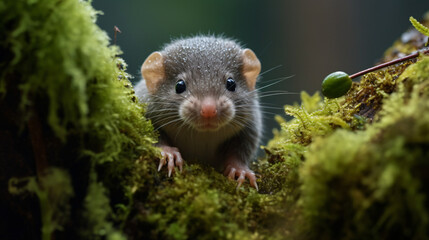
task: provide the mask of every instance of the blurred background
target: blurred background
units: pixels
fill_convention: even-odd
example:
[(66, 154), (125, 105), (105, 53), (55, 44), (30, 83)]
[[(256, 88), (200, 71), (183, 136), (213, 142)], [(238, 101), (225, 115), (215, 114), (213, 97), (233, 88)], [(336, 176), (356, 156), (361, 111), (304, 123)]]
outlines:
[(260, 100), (266, 105), (274, 106), (280, 109), (266, 109), (269, 113), (265, 114), (265, 130), (264, 143), (272, 137), (271, 129), (279, 127), (273, 119), (275, 114), (285, 115), (281, 108), (284, 104), (292, 104), (299, 101), (299, 93), (304, 90), (311, 94), (320, 90), (321, 82), (327, 74), (339, 70), (352, 74), (371, 66), (380, 58), (385, 50), (411, 25), (408, 19), (411, 15), (419, 20), (429, 9), (429, 0), (361, 0), (357, 1), (345, 0), (289, 0), (279, 1), (235, 0), (195, 0), (183, 1), (171, 0), (155, 1), (133, 0), (93, 0), (94, 7), (105, 14), (98, 17), (98, 25), (108, 33), (113, 43), (114, 25), (122, 31), (116, 40), (123, 52), (122, 56), (128, 64), (128, 72), (134, 76), (133, 82), (140, 80), (140, 66), (150, 53), (161, 49), (163, 45), (176, 38), (208, 33), (217, 35), (221, 34), (237, 40), (255, 52), (262, 64), (263, 76), (258, 86), (262, 87), (274, 79), (290, 76), (292, 77), (270, 87), (265, 88), (261, 91), (284, 90), (292, 93), (287, 95), (267, 97)]

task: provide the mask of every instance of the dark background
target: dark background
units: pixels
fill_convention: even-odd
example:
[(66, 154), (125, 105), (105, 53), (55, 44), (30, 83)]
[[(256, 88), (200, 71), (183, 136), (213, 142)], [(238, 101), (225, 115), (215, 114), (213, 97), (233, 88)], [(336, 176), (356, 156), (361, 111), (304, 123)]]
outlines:
[[(294, 76), (262, 91), (283, 90), (298, 93), (304, 90), (311, 94), (320, 89), (321, 82), (326, 75), (334, 71), (341, 70), (351, 74), (373, 65), (388, 47), (411, 25), (408, 19), (411, 15), (419, 20), (429, 9), (429, 0), (360, 0), (356, 1), (346, 0), (291, 0), (287, 1), (227, 0), (194, 0), (190, 1), (168, 0), (163, 1), (111, 0), (93, 0), (93, 6), (105, 14), (98, 17), (98, 24), (113, 39), (113, 26), (118, 26), (122, 33), (117, 36), (117, 43), (124, 52), (122, 56), (129, 65), (128, 72), (134, 76), (134, 82), (140, 79), (140, 66), (151, 52), (158, 50), (172, 39), (200, 34), (220, 34), (237, 40), (254, 51), (262, 62), (262, 72), (278, 67), (264, 74), (259, 84), (261, 88), (269, 80), (293, 75)], [(274, 97), (263, 98), (261, 102), (279, 107), (299, 101), (299, 93)], [(264, 119), (266, 128), (265, 140), (271, 138), (270, 130), (278, 125), (272, 120), (274, 113), (284, 115), (282, 110), (265, 109), (273, 114), (266, 114)]]

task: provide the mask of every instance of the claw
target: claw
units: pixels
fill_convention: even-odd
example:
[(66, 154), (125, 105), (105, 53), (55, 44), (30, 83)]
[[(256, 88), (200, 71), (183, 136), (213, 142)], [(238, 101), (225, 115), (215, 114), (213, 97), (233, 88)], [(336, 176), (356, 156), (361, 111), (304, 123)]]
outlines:
[(256, 180), (253, 184), (253, 186), (251, 182), (251, 184), (254, 188), (255, 186), (255, 188), (258, 193), (259, 189), (258, 186)]
[(255, 188), (258, 191), (259, 190), (258, 187), (256, 180), (256, 177), (254, 173), (252, 172), (248, 173), (250, 172), (247, 172), (246, 175), (249, 180), (251, 186)]
[(167, 153), (168, 157), (168, 177), (170, 177), (172, 172), (174, 169), (174, 158), (173, 154)]
[(176, 166), (178, 166), (180, 171), (181, 172), (182, 172), (183, 166), (183, 160), (180, 153), (181, 152), (177, 152), (175, 156), (176, 158)]
[(235, 180), (237, 176), (237, 189), (243, 184), (246, 178), (250, 179), (249, 180), (250, 185), (256, 189), (258, 191), (259, 189), (256, 180), (256, 176), (253, 171), (250, 170), (248, 166), (244, 163), (241, 162), (236, 159), (231, 159), (227, 164), (226, 170), (224, 171), (224, 175), (228, 177), (230, 179)]
[(236, 169), (235, 168), (231, 168), (230, 173), (229, 171), (228, 177), (229, 179), (234, 180), (235, 178)]
[(183, 165), (183, 160), (180, 153), (178, 149), (174, 147), (165, 146), (161, 146), (161, 157), (160, 162), (158, 167), (158, 171), (160, 171), (164, 165), (167, 165), (168, 173), (168, 177), (172, 177), (171, 176), (174, 170), (175, 166), (178, 166), (180, 171), (182, 171)]
[(237, 188), (239, 188), (241, 186), (245, 179), (246, 172), (244, 170), (242, 171), (241, 171), (238, 180), (237, 178), (238, 185), (237, 183)]
[(165, 152), (163, 151), (161, 151), (161, 157), (158, 168), (158, 172), (161, 170), (162, 166), (166, 164), (166, 160), (167, 156)]

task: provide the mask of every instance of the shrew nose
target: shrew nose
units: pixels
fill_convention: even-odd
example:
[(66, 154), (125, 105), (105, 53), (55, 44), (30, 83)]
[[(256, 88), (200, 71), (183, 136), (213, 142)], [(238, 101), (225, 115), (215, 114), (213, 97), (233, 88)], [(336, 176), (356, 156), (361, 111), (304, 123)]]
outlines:
[(201, 103), (201, 108), (200, 113), (202, 117), (207, 118), (212, 118), (216, 116), (217, 114), (217, 108), (215, 99), (214, 99), (210, 97), (207, 97), (203, 99)]

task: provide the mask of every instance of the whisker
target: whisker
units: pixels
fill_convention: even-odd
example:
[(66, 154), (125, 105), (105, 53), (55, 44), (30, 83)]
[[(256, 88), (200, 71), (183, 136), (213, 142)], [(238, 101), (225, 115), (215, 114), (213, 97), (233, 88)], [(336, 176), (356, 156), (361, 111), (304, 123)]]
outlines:
[(177, 129), (178, 129), (178, 130), (175, 136), (175, 141), (177, 141), (177, 138), (179, 134), (183, 128), (185, 126), (186, 126), (187, 119), (186, 119), (182, 122), (183, 123), (179, 125)]
[(261, 81), (260, 83), (271, 83), (278, 80), (282, 80), (282, 81), (295, 77), (295, 74), (293, 74), (293, 75), (281, 77), (275, 78), (268, 80)]
[(276, 66), (271, 68), (259, 74), (259, 76), (261, 76), (267, 73), (279, 68), (283, 66), (282, 65), (278, 65)]
[(290, 94), (299, 94), (295, 92), (286, 91), (278, 90), (273, 90), (271, 91), (265, 91), (260, 93), (259, 96), (263, 96), (267, 94), (274, 93)]
[(279, 92), (277, 93), (271, 93), (265, 94), (261, 96), (258, 97), (260, 98), (264, 98), (273, 96), (286, 95), (293, 95), (298, 93), (283, 93)]
[(151, 109), (150, 111), (151, 113), (155, 112), (159, 112), (163, 113), (163, 112), (171, 114), (172, 113), (177, 114), (176, 109), (177, 108), (172, 108), (170, 109)]
[(154, 125), (159, 124), (161, 124), (165, 122), (170, 120), (171, 119), (175, 119), (177, 118), (176, 115), (169, 115), (167, 116), (156, 116), (152, 118), (151, 118)]
[(175, 119), (173, 120), (172, 120), (156, 128), (155, 131), (157, 131), (163, 127), (167, 125), (171, 124), (175, 122), (181, 121), (181, 119)]
[(283, 81), (291, 78), (295, 76), (296, 75), (290, 75), (292, 76), (283, 77), (271, 80), (269, 81), (275, 81), (271, 83), (261, 87), (254, 89), (256, 90), (254, 90), (250, 92), (259, 91), (261, 90), (279, 83)]
[(156, 116), (149, 116), (149, 118), (154, 119), (158, 119), (162, 120), (166, 118), (166, 117), (170, 118), (172, 117), (176, 117), (177, 115), (177, 114), (170, 112), (172, 113), (166, 113), (156, 114)]

